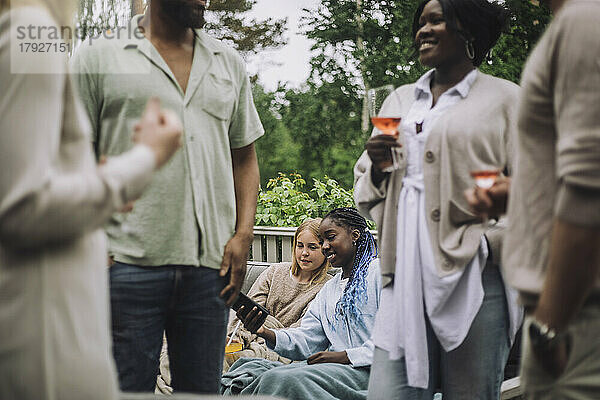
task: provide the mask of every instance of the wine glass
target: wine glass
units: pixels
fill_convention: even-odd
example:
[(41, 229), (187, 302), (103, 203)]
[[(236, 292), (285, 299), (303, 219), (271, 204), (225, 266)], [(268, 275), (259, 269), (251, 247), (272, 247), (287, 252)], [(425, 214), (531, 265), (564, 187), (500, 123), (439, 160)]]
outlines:
[[(471, 171), (470, 175), (474, 178), (476, 186), (486, 191), (491, 188), (494, 184), (500, 173), (500, 170), (478, 170), (474, 171)], [(489, 223), (489, 218), (487, 214), (484, 214), (482, 224), (484, 231), (488, 229)]]
[[(386, 85), (368, 90), (367, 97), (370, 119), (376, 130), (383, 134), (392, 136), (397, 139), (399, 134), (398, 129), (401, 119), (398, 114), (399, 110), (391, 108), (386, 101), (394, 92), (394, 85)], [(389, 166), (384, 167), (383, 172), (390, 172), (399, 168), (400, 150), (398, 147), (391, 148), (392, 162)]]

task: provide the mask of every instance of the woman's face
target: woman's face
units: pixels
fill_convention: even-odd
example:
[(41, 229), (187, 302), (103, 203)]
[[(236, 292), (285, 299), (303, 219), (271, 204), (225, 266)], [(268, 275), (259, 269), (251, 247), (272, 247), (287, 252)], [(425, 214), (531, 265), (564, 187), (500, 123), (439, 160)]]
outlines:
[(296, 240), (295, 255), (296, 260), (300, 269), (304, 271), (314, 271), (320, 268), (325, 261), (325, 257), (322, 252), (319, 239), (312, 234), (309, 230), (304, 230), (299, 233)]
[(357, 240), (359, 236), (358, 230), (351, 230), (345, 227), (341, 227), (334, 223), (329, 217), (321, 222), (319, 229), (320, 235), (323, 239), (322, 248), (323, 253), (330, 262), (332, 266), (337, 267), (347, 268), (351, 267), (355, 256), (356, 248), (353, 242)]
[(438, 0), (431, 0), (425, 6), (419, 20), (419, 28), (415, 36), (415, 40), (418, 51), (421, 64), (427, 67), (438, 68), (441, 66), (449, 66), (463, 62), (467, 59), (464, 40), (455, 32), (449, 28), (446, 22), (441, 5)]

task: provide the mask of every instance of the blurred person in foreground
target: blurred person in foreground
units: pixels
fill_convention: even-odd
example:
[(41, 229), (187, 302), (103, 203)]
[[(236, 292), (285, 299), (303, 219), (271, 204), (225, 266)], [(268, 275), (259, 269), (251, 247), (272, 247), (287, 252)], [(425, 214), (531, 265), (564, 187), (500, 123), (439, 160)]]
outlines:
[[(101, 167), (96, 165), (91, 147), (90, 126), (67, 72), (67, 53), (50, 51), (34, 57), (35, 62), (11, 65), (11, 61), (27, 61), (11, 52), (11, 43), (16, 40), (18, 26), (45, 27), (47, 35), (52, 27), (69, 26), (77, 2), (56, 0), (16, 1), (9, 6), (4, 0), (0, 4), (0, 197), (0, 400), (85, 399), (109, 400), (117, 398), (117, 380), (110, 347), (108, 288), (106, 262), (106, 239), (100, 228), (113, 214), (138, 198), (153, 176), (153, 171), (167, 162), (180, 146), (181, 124), (173, 113), (161, 110), (158, 100), (151, 100), (134, 129), (132, 150), (108, 159)], [(37, 37), (40, 43), (55, 40), (48, 36)]]
[[(519, 88), (514, 83), (482, 73), (478, 68), (499, 37), (506, 21), (507, 11), (498, 3), (485, 0), (427, 0), (420, 3), (414, 14), (413, 35), (421, 64), (431, 68), (415, 84), (400, 86), (384, 103), (384, 110), (402, 118), (398, 138), (374, 132), (355, 168), (355, 199), (359, 210), (375, 219), (380, 237), (383, 287), (380, 306), (373, 330), (374, 356), (369, 385), (369, 399), (432, 399), (438, 388), (446, 399), (498, 399), (505, 365), (511, 344), (521, 323), (522, 313), (516, 302), (516, 293), (505, 285), (499, 268), (502, 237), (502, 222), (489, 226), (470, 211), (462, 193), (474, 182), (470, 172), (478, 170), (503, 170), (510, 173), (512, 166), (511, 142), (516, 132), (516, 116)], [(383, 171), (390, 162), (392, 147), (401, 147), (400, 168), (389, 172)]]
[(93, 127), (92, 137), (98, 157), (121, 152), (129, 146), (129, 127), (148, 98), (158, 95), (166, 107), (176, 110), (184, 125), (183, 148), (158, 174), (130, 213), (113, 218), (107, 226), (110, 256), (115, 260), (110, 269), (111, 303), (114, 351), (121, 389), (128, 392), (153, 392), (158, 374), (163, 331), (166, 335), (173, 390), (212, 394), (218, 391), (224, 354), (228, 309), (239, 293), (245, 274), (247, 257), (252, 239), (259, 180), (259, 172), (254, 143), (264, 132), (252, 99), (251, 88), (244, 62), (237, 52), (203, 31), (206, 0), (151, 0), (145, 13), (132, 18), (128, 32), (143, 33), (116, 37), (107, 35), (82, 45), (74, 56), (73, 66), (78, 75), (79, 89)]
[(523, 331), (523, 361), (521, 377), (527, 399), (600, 399), (600, 212), (600, 40), (600, 0), (546, 0), (555, 17), (529, 58), (522, 75), (522, 94), (519, 116), (519, 132), (516, 148), (516, 166), (512, 181), (500, 180), (488, 191), (476, 189), (467, 192), (467, 198), (474, 209), (482, 213), (499, 214), (505, 211), (508, 201), (508, 226), (503, 250), (505, 275), (509, 283), (518, 289), (527, 314)]

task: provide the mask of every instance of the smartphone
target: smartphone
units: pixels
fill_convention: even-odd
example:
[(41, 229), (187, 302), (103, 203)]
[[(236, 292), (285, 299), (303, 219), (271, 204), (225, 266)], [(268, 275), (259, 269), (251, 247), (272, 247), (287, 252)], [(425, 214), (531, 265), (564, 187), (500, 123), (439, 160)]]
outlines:
[(237, 299), (231, 308), (237, 312), (244, 305), (244, 311), (241, 318), (245, 319), (246, 315), (255, 307), (262, 313), (259, 319), (259, 326), (263, 324), (269, 314), (266, 308), (259, 304), (254, 301), (244, 294), (240, 293)]

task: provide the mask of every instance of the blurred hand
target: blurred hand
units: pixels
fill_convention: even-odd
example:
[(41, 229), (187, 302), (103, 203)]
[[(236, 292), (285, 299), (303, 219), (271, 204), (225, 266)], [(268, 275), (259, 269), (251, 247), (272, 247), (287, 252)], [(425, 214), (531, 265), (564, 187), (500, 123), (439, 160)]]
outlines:
[(141, 119), (135, 126), (133, 140), (136, 143), (147, 145), (155, 153), (157, 168), (163, 166), (173, 155), (181, 145), (181, 138), (183, 129), (180, 121), (176, 114), (169, 110), (161, 110), (160, 105), (160, 101), (156, 98), (151, 98), (147, 104)]
[(382, 134), (370, 137), (365, 146), (368, 155), (373, 165), (378, 171), (382, 171), (383, 169), (392, 165), (392, 158), (391, 149), (394, 147), (401, 147), (394, 136)]
[(464, 192), (465, 197), (472, 211), (477, 215), (482, 217), (487, 215), (488, 216), (496, 217), (506, 213), (510, 188), (511, 177), (498, 177), (492, 187), (488, 189), (484, 189), (477, 187), (469, 189)]
[(346, 351), (335, 352), (327, 351), (322, 351), (324, 352), (319, 352), (312, 355), (306, 360), (309, 365), (314, 364), (325, 363), (329, 363), (350, 364), (350, 360), (348, 359)]
[(220, 270), (220, 276), (225, 277), (230, 270), (230, 275), (229, 282), (221, 292), (220, 297), (224, 299), (229, 308), (233, 305), (241, 289), (246, 272), (246, 264), (250, 246), (253, 236), (247, 236), (236, 233), (226, 244)]

